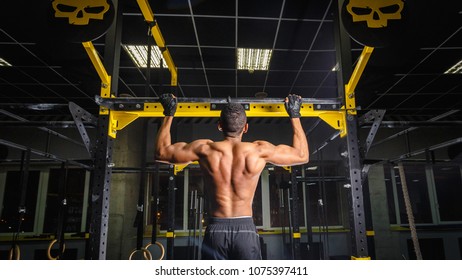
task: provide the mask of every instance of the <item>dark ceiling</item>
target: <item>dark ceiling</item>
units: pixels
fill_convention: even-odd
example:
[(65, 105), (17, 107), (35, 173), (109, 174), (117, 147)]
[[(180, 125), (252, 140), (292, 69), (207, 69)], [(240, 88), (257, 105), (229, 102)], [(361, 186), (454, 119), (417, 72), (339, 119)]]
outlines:
[[(290, 93), (296, 93), (306, 98), (333, 98), (339, 95), (337, 73), (331, 70), (337, 64), (335, 35), (337, 1), (293, 0), (170, 0), (166, 1), (149, 1), (174, 62), (178, 69), (178, 87), (176, 94), (183, 97), (254, 97), (257, 92), (266, 92), (269, 97), (283, 97)], [(389, 36), (390, 42), (386, 47), (375, 49), (356, 90), (357, 104), (364, 112), (370, 109), (387, 109), (385, 120), (430, 120), (448, 111), (452, 112), (444, 120), (461, 120), (462, 74), (443, 74), (447, 69), (462, 59), (462, 1), (447, 0), (427, 2), (414, 0), (405, 2), (406, 21)], [(12, 67), (0, 67), (0, 102), (2, 108), (29, 120), (42, 119), (68, 119), (67, 103), (72, 101), (91, 112), (98, 113), (94, 97), (100, 93), (99, 79), (81, 44), (64, 42), (73, 34), (68, 30), (58, 31), (49, 24), (51, 0), (31, 1), (19, 0), (1, 4), (0, 57), (10, 63)], [(120, 3), (123, 12), (122, 23), (122, 44), (145, 44), (153, 41), (135, 0), (127, 0)], [(120, 50), (118, 94), (124, 93), (139, 97), (145, 95), (146, 81), (146, 70), (136, 68), (124, 50)], [(236, 70), (236, 47), (274, 49), (269, 71), (254, 71)], [(169, 90), (170, 77), (167, 70), (151, 69), (150, 96), (156, 96)], [(364, 47), (352, 39), (346, 52), (354, 65)], [(63, 104), (51, 110), (34, 111), (21, 109), (23, 103), (40, 104)], [(92, 41), (103, 59), (108, 49), (116, 47), (105, 44), (107, 35)]]

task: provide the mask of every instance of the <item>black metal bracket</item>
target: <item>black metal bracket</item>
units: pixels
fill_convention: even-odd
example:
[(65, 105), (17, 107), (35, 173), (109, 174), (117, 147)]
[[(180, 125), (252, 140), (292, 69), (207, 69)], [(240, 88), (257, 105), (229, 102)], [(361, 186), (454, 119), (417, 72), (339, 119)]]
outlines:
[(364, 157), (366, 156), (370, 148), (378, 130), (381, 124), (386, 111), (387, 110), (371, 110), (358, 119), (359, 123), (360, 126), (367, 122), (369, 122), (373, 120), (373, 123), (368, 134), (366, 141), (366, 145), (364, 148)]
[(97, 126), (97, 118), (76, 104), (70, 101), (69, 105), (69, 109), (82, 139), (87, 151), (91, 157), (93, 157), (94, 149), (94, 143), (92, 143), (90, 139), (84, 124), (83, 125), (83, 121), (90, 122), (92, 125)]

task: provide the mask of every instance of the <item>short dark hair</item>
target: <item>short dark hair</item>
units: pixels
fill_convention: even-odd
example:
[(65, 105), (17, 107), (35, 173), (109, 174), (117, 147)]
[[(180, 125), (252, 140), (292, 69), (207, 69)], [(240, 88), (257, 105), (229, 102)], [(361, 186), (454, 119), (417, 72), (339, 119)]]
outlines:
[(247, 123), (247, 119), (246, 114), (244, 108), (241, 104), (237, 103), (228, 103), (222, 110), (220, 116), (220, 124), (223, 130), (224, 136), (236, 137), (240, 135), (243, 130), (246, 123)]

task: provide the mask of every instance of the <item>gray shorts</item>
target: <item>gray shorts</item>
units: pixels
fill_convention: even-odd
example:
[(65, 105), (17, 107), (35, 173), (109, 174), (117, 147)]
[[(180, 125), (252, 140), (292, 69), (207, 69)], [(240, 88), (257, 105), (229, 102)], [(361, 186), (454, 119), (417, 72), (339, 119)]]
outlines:
[(262, 260), (259, 236), (253, 221), (253, 218), (249, 217), (244, 217), (242, 218), (209, 218), (209, 223), (206, 229), (201, 251), (202, 259), (207, 260)]

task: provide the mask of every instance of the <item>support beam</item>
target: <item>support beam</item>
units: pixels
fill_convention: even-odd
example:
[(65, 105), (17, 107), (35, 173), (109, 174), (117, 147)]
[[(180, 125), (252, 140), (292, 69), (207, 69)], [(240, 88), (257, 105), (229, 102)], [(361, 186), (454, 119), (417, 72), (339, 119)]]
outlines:
[(292, 234), (291, 238), (293, 242), (292, 243), (292, 256), (294, 260), (301, 260), (301, 255), (300, 241), (301, 237), (299, 221), (299, 211), (300, 213), (299, 204), (298, 182), (297, 178), (297, 171), (299, 168), (295, 166), (292, 166), (291, 171), (291, 182), (290, 195), (289, 197), (291, 210), (292, 230), (291, 229)]
[[(337, 59), (340, 71), (337, 78), (340, 97), (343, 97), (346, 114), (345, 118), (347, 135), (346, 140), (347, 151), (341, 154), (346, 156), (348, 169), (347, 173), (348, 179), (345, 186), (350, 189), (349, 197), (350, 203), (350, 226), (351, 248), (351, 259), (370, 259), (368, 248), (368, 242), (366, 234), (366, 221), (365, 216), (367, 203), (364, 201), (369, 199), (366, 188), (362, 183), (362, 160), (359, 147), (358, 132), (357, 130), (358, 126), (357, 109), (354, 91), (364, 70), (370, 56), (373, 50), (371, 47), (364, 47), (359, 59), (353, 71), (352, 71), (350, 38), (347, 33), (342, 23), (340, 16), (344, 0), (338, 0), (335, 12), (335, 40)], [(349, 76), (349, 82), (345, 82)], [(372, 225), (367, 224), (371, 229)]]
[[(30, 151), (30, 153), (53, 161), (60, 162), (67, 162), (68, 164), (78, 166), (87, 170), (91, 170), (94, 169), (90, 166), (83, 164), (83, 163), (72, 160), (65, 159), (50, 153), (41, 151), (34, 149), (18, 144), (8, 141), (9, 140), (0, 139), (0, 145), (4, 145), (9, 147), (23, 151), (31, 150)], [(33, 161), (33, 159), (30, 160)]]
[[(102, 98), (96, 97), (97, 104), (110, 109), (110, 121), (111, 123), (108, 134), (115, 139), (117, 131), (122, 129), (140, 117), (163, 117), (163, 106), (158, 102), (159, 98)], [(340, 109), (340, 105), (337, 99), (303, 99), (302, 107), (300, 112), (302, 117), (318, 117), (335, 129), (339, 130), (341, 138), (346, 135), (345, 122), (346, 111)], [(222, 106), (229, 101), (226, 99), (208, 99), (186, 98), (179, 98), (179, 102), (175, 117), (219, 117)], [(250, 98), (246, 99), (242, 99), (230, 100), (244, 105), (247, 117), (286, 117), (288, 116), (284, 107), (284, 99), (278, 99), (258, 100)]]
[(167, 214), (168, 218), (168, 222), (166, 235), (167, 241), (167, 260), (174, 260), (174, 251), (175, 229), (175, 195), (176, 183), (174, 171), (174, 167), (175, 166), (171, 165), (169, 170), (168, 192), (168, 203), (167, 205), (168, 209)]
[(429, 147), (411, 152), (402, 155), (389, 161), (392, 162), (396, 162), (413, 157), (418, 155), (423, 154), (429, 151), (432, 151), (451, 146), (457, 144), (462, 143), (462, 137), (460, 137), (450, 140), (449, 140), (439, 144), (433, 145)]
[(371, 110), (360, 118), (359, 121), (360, 124), (368, 121), (373, 120), (373, 123), (367, 137), (366, 142), (366, 146), (364, 149), (364, 156), (365, 158), (367, 154), (370, 149), (370, 148), (378, 130), (382, 123), (383, 118), (385, 114), (385, 110)]
[(83, 121), (89, 122), (95, 126), (97, 126), (97, 118), (76, 104), (70, 101), (69, 106), (69, 110), (71, 113), (80, 135), (89, 155), (93, 158), (94, 151), (93, 149), (95, 145), (91, 140), (84, 124)]
[[(55, 136), (61, 139), (71, 142), (71, 143), (76, 144), (80, 146), (84, 146), (83, 144), (67, 136), (45, 127), (40, 126), (38, 129)], [(1, 109), (0, 110), (0, 114), (3, 114), (7, 116), (20, 121), (29, 123), (30, 121), (24, 118), (5, 110)], [(39, 104), (36, 105), (39, 106)]]
[(370, 56), (374, 48), (365, 46), (352, 73), (349, 82), (345, 86), (345, 95), (346, 109), (351, 111), (352, 114), (356, 114), (356, 107), (355, 96), (354, 92), (361, 76), (366, 66)]
[[(86, 254), (86, 258), (93, 259), (105, 260), (107, 255), (107, 246), (108, 234), (110, 197), (112, 170), (113, 164), (112, 160), (113, 144), (113, 139), (107, 135), (110, 126), (109, 109), (100, 107), (98, 120), (96, 144), (94, 148), (94, 168), (91, 178), (91, 198), (90, 235), (87, 246)], [(114, 48), (120, 48), (121, 38), (122, 19), (121, 12), (121, 4), (119, 0), (113, 0), (116, 16), (106, 36), (106, 42), (111, 42), (106, 44), (105, 56), (106, 66), (111, 75), (107, 74), (106, 69), (100, 59), (99, 56), (91, 42), (84, 42), (83, 44), (101, 80), (101, 98), (107, 98), (111, 97), (111, 90), (117, 91), (118, 64), (120, 52)], [(116, 77), (115, 81), (110, 80), (112, 76)]]
[[(462, 121), (382, 121), (379, 126), (383, 128), (396, 128), (407, 127), (412, 128), (433, 127), (443, 127), (462, 126)], [(367, 127), (375, 126), (375, 122), (372, 124), (368, 122), (361, 125), (362, 128)]]
[[(106, 70), (92, 42), (82, 42), (83, 45), (93, 65), (101, 80), (101, 85), (100, 98), (111, 98), (111, 76), (108, 75)], [(100, 110), (100, 115), (105, 115), (109, 114), (109, 110), (101, 105)]]
[(177, 69), (175, 65), (168, 49), (166, 46), (165, 41), (163, 37), (159, 27), (154, 18), (154, 15), (150, 6), (148, 0), (136, 0), (139, 6), (143, 16), (145, 20), (151, 27), (151, 33), (157, 45), (161, 51), (164, 59), (167, 65), (171, 75), (171, 86), (177, 87)]
[[(372, 147), (383, 143), (396, 138), (417, 129), (417, 127), (412, 127), (392, 135), (373, 144)], [(429, 119), (429, 121), (437, 121), (445, 118), (456, 113), (460, 112), (460, 110), (451, 110), (449, 111), (444, 113), (433, 118)]]
[[(92, 42), (91, 41), (89, 42), (83, 42), (82, 44), (84, 47), (98, 75), (101, 80), (102, 84), (102, 88), (107, 88), (109, 87), (111, 82), (111, 78), (106, 71), (106, 70)], [(104, 97), (110, 97), (110, 92), (105, 92), (106, 93), (101, 95)]]

